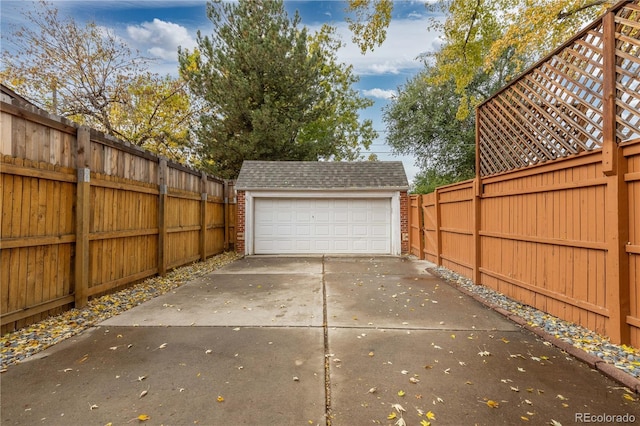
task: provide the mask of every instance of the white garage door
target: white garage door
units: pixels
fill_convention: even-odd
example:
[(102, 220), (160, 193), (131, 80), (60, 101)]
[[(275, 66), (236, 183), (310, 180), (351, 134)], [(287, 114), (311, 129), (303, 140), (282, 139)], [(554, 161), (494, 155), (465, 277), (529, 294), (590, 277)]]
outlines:
[(371, 199), (296, 199), (256, 198), (254, 210), (254, 254), (327, 253), (348, 253), (387, 254), (391, 253), (391, 198)]

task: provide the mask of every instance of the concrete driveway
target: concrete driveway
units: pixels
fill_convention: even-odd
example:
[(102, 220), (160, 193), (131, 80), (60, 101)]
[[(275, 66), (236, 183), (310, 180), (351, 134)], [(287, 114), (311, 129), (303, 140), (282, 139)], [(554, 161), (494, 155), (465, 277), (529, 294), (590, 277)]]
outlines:
[(619, 385), (426, 272), (426, 262), (397, 257), (247, 257), (107, 321), (90, 330), (53, 347), (2, 374), (2, 425), (119, 425), (140, 423), (174, 425), (341, 425), (396, 424), (419, 425), (422, 421), (445, 425), (549, 424), (553, 421), (566, 425), (595, 415), (628, 415), (640, 421), (640, 403), (629, 400)]

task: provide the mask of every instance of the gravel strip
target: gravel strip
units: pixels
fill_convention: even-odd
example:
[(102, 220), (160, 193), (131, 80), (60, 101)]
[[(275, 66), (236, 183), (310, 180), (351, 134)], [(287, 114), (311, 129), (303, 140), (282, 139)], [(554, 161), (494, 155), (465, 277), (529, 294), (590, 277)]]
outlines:
[[(524, 305), (509, 298), (503, 294), (484, 286), (475, 284), (469, 279), (442, 267), (436, 267), (428, 270), (445, 280), (465, 290), (472, 295), (478, 295), (482, 302), (508, 316), (514, 315), (523, 321), (511, 318), (533, 330), (539, 329), (565, 343), (565, 345), (556, 345), (561, 347), (569, 345), (590, 355), (596, 361), (590, 362), (587, 356), (586, 362), (594, 365), (603, 362), (637, 379), (640, 378), (640, 350), (629, 346), (612, 344), (608, 339), (586, 328), (553, 316), (528, 305)], [(597, 368), (604, 371), (610, 368)]]
[(153, 298), (169, 292), (185, 283), (237, 260), (240, 256), (233, 252), (228, 252), (213, 257), (205, 261), (178, 268), (170, 272), (163, 277), (156, 276), (112, 294), (90, 300), (87, 306), (81, 309), (72, 309), (55, 316), (50, 317), (14, 332), (8, 333), (0, 338), (1, 371), (5, 371), (7, 366), (21, 362), (26, 358), (39, 352), (63, 340), (78, 334), (84, 330), (96, 324)]

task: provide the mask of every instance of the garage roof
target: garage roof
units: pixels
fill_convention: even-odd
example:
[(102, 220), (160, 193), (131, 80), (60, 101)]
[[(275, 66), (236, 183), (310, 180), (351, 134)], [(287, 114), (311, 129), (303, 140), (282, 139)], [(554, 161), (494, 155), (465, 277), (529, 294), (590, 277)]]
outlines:
[(349, 189), (408, 190), (408, 182), (402, 162), (398, 161), (327, 162), (308, 161), (244, 161), (236, 183), (236, 189), (241, 190), (344, 190)]

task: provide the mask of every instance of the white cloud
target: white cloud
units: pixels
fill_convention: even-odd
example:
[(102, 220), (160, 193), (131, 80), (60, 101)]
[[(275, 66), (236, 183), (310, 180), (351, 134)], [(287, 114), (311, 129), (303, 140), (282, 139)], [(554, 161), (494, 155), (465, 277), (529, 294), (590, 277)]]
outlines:
[[(417, 57), (428, 52), (433, 52), (438, 45), (438, 32), (426, 30), (430, 23), (428, 15), (418, 19), (392, 19), (388, 29), (386, 39), (382, 46), (376, 47), (374, 51), (361, 54), (360, 49), (351, 41), (352, 35), (345, 22), (335, 24), (337, 28), (337, 33), (345, 44), (338, 53), (339, 62), (354, 65), (354, 72), (359, 75), (376, 75), (408, 73), (412, 74), (423, 68), (423, 62)], [(313, 31), (319, 28), (309, 27)]]
[(152, 22), (145, 22), (139, 25), (127, 27), (127, 33), (139, 49), (161, 59), (171, 61), (176, 61), (178, 46), (185, 48), (191, 49), (196, 46), (195, 39), (191, 36), (186, 28), (180, 25), (155, 18)]
[(374, 89), (367, 90), (363, 90), (363, 93), (365, 96), (377, 98), (389, 100), (397, 96), (397, 92), (394, 90), (387, 90), (378, 88), (374, 88)]

